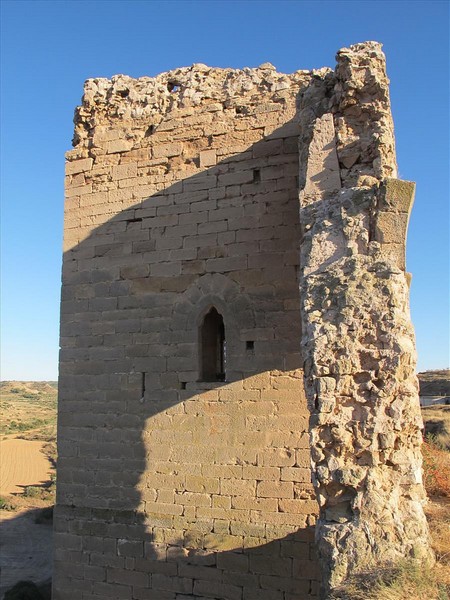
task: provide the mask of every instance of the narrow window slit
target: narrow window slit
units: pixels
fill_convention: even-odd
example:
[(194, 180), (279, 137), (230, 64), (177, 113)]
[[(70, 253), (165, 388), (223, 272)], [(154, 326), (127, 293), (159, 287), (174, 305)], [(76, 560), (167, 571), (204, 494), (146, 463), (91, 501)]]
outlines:
[(205, 316), (201, 328), (200, 334), (201, 350), (200, 354), (201, 362), (200, 376), (202, 381), (225, 381), (226, 373), (226, 349), (225, 328), (223, 318), (213, 306)]
[(253, 172), (253, 183), (260, 183), (261, 181), (261, 173), (260, 169), (254, 169)]
[(141, 387), (141, 398), (144, 398), (145, 394), (146, 386), (146, 373), (144, 372), (142, 372)]

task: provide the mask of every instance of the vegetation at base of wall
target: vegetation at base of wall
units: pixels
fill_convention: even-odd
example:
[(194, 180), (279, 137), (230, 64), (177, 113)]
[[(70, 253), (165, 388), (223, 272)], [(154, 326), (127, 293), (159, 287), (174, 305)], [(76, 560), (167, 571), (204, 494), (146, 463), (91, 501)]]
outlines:
[(406, 560), (393, 566), (369, 571), (359, 574), (348, 581), (341, 588), (334, 590), (328, 600), (422, 600), (426, 599), (433, 600), (449, 600), (449, 589), (445, 582), (439, 580), (439, 571), (418, 561)]
[(54, 503), (55, 499), (56, 489), (56, 479), (53, 477), (51, 481), (41, 486), (26, 486), (23, 491), (22, 495), (27, 498), (31, 498), (38, 499)]
[(17, 508), (16, 507), (14, 503), (9, 500), (9, 498), (5, 498), (4, 496), (0, 496), (0, 510), (13, 511)]
[(444, 405), (422, 407), (422, 415), (424, 420), (425, 430), (425, 439), (432, 441), (433, 444), (441, 449), (450, 451), (450, 406)]
[(38, 497), (40, 494), (40, 488), (36, 486), (26, 486), (23, 492), (24, 496), (29, 497)]
[(422, 447), (423, 459), (423, 468), (424, 482), (427, 492), (430, 497), (445, 497), (450, 498), (450, 479), (449, 452), (441, 446), (434, 436), (428, 435), (426, 438)]

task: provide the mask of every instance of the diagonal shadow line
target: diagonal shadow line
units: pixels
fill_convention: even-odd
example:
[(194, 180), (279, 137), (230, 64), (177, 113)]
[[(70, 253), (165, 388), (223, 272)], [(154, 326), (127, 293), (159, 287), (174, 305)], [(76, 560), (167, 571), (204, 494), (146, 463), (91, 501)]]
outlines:
[[(91, 231), (64, 254), (61, 324), (58, 441), (58, 486), (55, 522), (55, 598), (178, 598), (291, 600), (316, 596), (317, 566), (312, 542), (315, 504), (309, 473), (308, 412), (303, 392), (298, 272), (300, 234), (297, 182), (298, 162), (297, 135), (293, 134), (296, 117), (269, 136), (212, 167), (171, 184), (139, 202), (123, 200), (117, 213), (109, 218), (110, 203), (82, 209), (76, 225)], [(210, 304), (219, 306), (224, 318), (227, 343), (227, 374), (225, 382), (199, 383), (199, 317)], [(226, 188), (225, 195), (211, 193), (219, 183)], [(99, 224), (92, 224), (92, 215), (102, 213)], [(171, 175), (170, 170), (160, 175), (160, 182)]]

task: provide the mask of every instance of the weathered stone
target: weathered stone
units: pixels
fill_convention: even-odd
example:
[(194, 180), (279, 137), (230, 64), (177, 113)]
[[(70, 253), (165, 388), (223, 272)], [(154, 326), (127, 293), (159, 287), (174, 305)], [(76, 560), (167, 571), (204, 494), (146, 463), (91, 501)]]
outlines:
[[(306, 233), (301, 249), (301, 295), (303, 330), (302, 345), (307, 365), (320, 365), (320, 369), (308, 368), (306, 374), (306, 390), (313, 413), (311, 433), (313, 476), (320, 506), (316, 536), (322, 568), (322, 586), (324, 595), (351, 573), (381, 562), (414, 555), (430, 556), (427, 527), (423, 511), (424, 494), (420, 474), (420, 435), (421, 421), (415, 374), (414, 336), (409, 316), (407, 279), (404, 272), (404, 255), (407, 223), (414, 189), (413, 184), (384, 177), (395, 172), (394, 144), (383, 58), (376, 44), (356, 45), (338, 54), (338, 82), (335, 86), (337, 105), (329, 107), (334, 116), (340, 161), (351, 172), (341, 177), (346, 192), (330, 196), (325, 190), (311, 208), (306, 192), (301, 192), (301, 224)], [(352, 178), (351, 171), (354, 164), (367, 170), (371, 187), (362, 196), (355, 184), (368, 182)], [(309, 146), (308, 163), (316, 164), (317, 144), (313, 141), (318, 128), (312, 128), (312, 140)], [(373, 132), (371, 152), (359, 150), (365, 139), (354, 140), (358, 131), (363, 131), (366, 140)], [(352, 125), (352, 149), (345, 147), (345, 123)], [(307, 121), (310, 117), (308, 98), (301, 113)], [(323, 373), (334, 373), (333, 384), (329, 387)], [(378, 156), (369, 169), (366, 156)], [(413, 519), (415, 526), (411, 529), (407, 526)], [(370, 242), (371, 236), (380, 244)]]

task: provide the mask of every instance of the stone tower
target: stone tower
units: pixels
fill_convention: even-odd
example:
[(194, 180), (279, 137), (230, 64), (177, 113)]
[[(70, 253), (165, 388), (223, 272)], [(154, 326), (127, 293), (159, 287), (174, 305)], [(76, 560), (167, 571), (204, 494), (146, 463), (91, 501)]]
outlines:
[(60, 370), (58, 494), (55, 521), (54, 599), (203, 600), (307, 600), (322, 595), (351, 573), (372, 563), (429, 552), (420, 471), (421, 424), (415, 373), (414, 337), (409, 315), (404, 239), (415, 185), (396, 179), (395, 151), (384, 58), (379, 43), (368, 42), (339, 51), (337, 68), (281, 74), (270, 64), (245, 70), (217, 69), (198, 64), (149, 78), (132, 79), (123, 75), (86, 81), (82, 105), (76, 110), (74, 148), (67, 155)]

